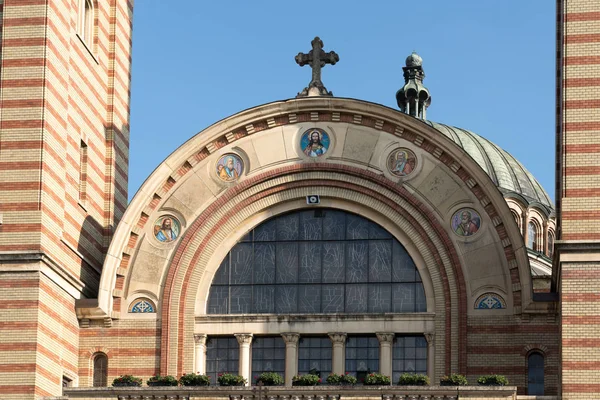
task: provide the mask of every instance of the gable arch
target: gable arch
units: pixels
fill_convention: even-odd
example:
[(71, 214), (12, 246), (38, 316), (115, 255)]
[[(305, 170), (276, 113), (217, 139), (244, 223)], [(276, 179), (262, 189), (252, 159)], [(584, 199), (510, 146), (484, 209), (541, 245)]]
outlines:
[[(531, 301), (529, 268), (521, 237), (512, 219), (512, 215), (502, 196), (486, 174), (460, 147), (434, 129), (418, 120), (379, 105), (349, 99), (313, 98), (274, 103), (248, 110), (219, 122), (192, 138), (161, 163), (136, 194), (114, 236), (103, 270), (97, 309), (80, 310), (80, 315), (120, 317), (123, 304), (115, 287), (125, 285), (125, 297), (133, 275), (148, 256), (159, 253), (164, 265), (154, 281), (144, 289), (156, 291), (168, 284), (169, 274), (179, 256), (194, 257), (182, 245), (192, 237), (191, 229), (199, 220), (203, 212), (220, 208), (230, 199), (253, 187), (260, 192), (272, 191), (273, 198), (283, 195), (275, 189), (291, 182), (291, 177), (306, 173), (315, 175), (303, 177), (297, 181), (309, 182), (308, 186), (300, 184), (289, 191), (299, 199), (308, 194), (308, 188), (321, 184), (334, 172), (353, 181), (359, 176), (366, 181), (349, 192), (348, 197), (352, 198), (366, 187), (376, 194), (382, 187), (405, 200), (416, 215), (426, 215), (429, 222), (424, 226), (438, 225), (426, 236), (431, 243), (434, 237), (441, 245), (437, 255), (441, 264), (455, 270), (456, 281), (466, 280), (468, 284), (464, 292), (472, 292), (470, 285), (477, 281), (460, 269), (472, 259), (458, 248), (462, 245), (448, 227), (450, 205), (444, 203), (443, 193), (424, 193), (422, 188), (428, 186), (427, 177), (434, 175), (443, 176), (467, 204), (484, 216), (489, 235), (466, 240), (470, 244), (480, 240), (497, 249), (500, 268), (514, 286), (514, 309), (517, 313)], [(307, 160), (296, 154), (292, 145), (283, 138), (280, 147), (285, 157), (262, 158), (255, 153), (246, 156), (250, 169), (234, 184), (219, 185), (209, 175), (217, 157), (236, 148), (246, 149), (250, 141), (255, 148), (271, 144), (264, 139), (278, 135), (285, 136), (306, 126), (330, 126), (347, 133), (339, 138), (331, 153), (322, 160)], [(418, 175), (392, 179), (372, 155), (391, 143), (407, 147), (417, 152), (424, 166)], [(158, 250), (149, 241), (148, 227), (160, 213), (177, 208), (189, 222), (176, 242)], [(356, 135), (364, 135), (372, 145), (362, 154), (356, 147)], [(171, 365), (164, 370), (175, 371), (179, 359), (163, 353), (162, 362)], [(195, 310), (195, 296), (191, 305), (172, 305), (174, 314)], [(448, 335), (466, 321), (449, 321)], [(200, 185), (204, 193), (190, 202), (191, 193)], [(452, 304), (466, 304), (466, 299), (454, 298)], [(443, 362), (457, 363), (458, 355)], [(347, 139), (352, 129), (354, 144)], [(168, 316), (170, 311), (159, 305)], [(347, 151), (353, 157), (345, 157)]]

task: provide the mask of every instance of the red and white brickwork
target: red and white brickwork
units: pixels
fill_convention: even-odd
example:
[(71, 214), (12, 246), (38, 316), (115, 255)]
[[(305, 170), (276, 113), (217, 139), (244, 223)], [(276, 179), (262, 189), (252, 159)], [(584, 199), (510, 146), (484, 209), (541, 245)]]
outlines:
[[(130, 58), (133, 3), (126, 0), (93, 0), (94, 24), (93, 37), (86, 42), (79, 34), (80, 0), (0, 0), (2, 30), (0, 64), (0, 210), (2, 216), (0, 231), (0, 290), (4, 312), (0, 313), (0, 398), (13, 398), (60, 394), (63, 375), (75, 380), (78, 373), (79, 332), (74, 304), (77, 297), (95, 296), (106, 249), (115, 225), (123, 214), (127, 201)], [(86, 158), (81, 156), (82, 142), (87, 149)], [(81, 161), (87, 164), (82, 174)]]
[(600, 399), (600, 293), (600, 196), (600, 3), (596, 0), (558, 0), (557, 5), (558, 49), (557, 104), (557, 201), (559, 220), (558, 265), (558, 287), (561, 298), (561, 386), (563, 399)]

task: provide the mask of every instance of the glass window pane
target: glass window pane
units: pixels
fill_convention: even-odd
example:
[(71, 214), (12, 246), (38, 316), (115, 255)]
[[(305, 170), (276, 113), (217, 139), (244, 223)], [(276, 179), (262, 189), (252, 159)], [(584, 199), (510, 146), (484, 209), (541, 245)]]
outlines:
[(298, 243), (277, 243), (276, 248), (276, 279), (277, 283), (296, 283), (298, 276)]
[(254, 247), (254, 284), (271, 284), (275, 282), (275, 262), (276, 258), (275, 251), (275, 245), (271, 243), (257, 243)]
[(340, 211), (332, 210), (324, 210), (323, 227), (323, 240), (345, 240), (345, 213)]
[(276, 286), (275, 305), (275, 313), (297, 313), (298, 295), (298, 286), (286, 285), (284, 286)]
[(252, 269), (253, 247), (251, 243), (239, 243), (233, 247), (230, 253), (231, 261), (231, 284), (248, 284), (252, 283)]
[(321, 283), (321, 258), (322, 246), (320, 243), (302, 242), (299, 245), (299, 283)]
[(211, 377), (211, 382), (216, 384), (218, 373), (229, 372), (236, 374), (238, 373), (239, 355), (239, 346), (235, 337), (208, 337), (206, 345), (207, 349), (206, 356), (206, 374)]
[(298, 312), (303, 313), (316, 313), (321, 312), (321, 285), (312, 285), (310, 286), (300, 286), (298, 296)]
[(343, 312), (344, 308), (344, 285), (322, 285), (322, 312), (327, 313), (336, 313)]
[(346, 350), (345, 354), (346, 362), (346, 372), (356, 377), (360, 380), (363, 380), (367, 373), (377, 372), (379, 368), (379, 342), (377, 338), (372, 336), (349, 336), (346, 343)]
[(277, 241), (297, 241), (299, 236), (299, 217), (298, 213), (291, 213), (277, 217)]
[(264, 286), (254, 286), (254, 313), (274, 313), (274, 292), (275, 286)]
[(313, 210), (301, 212), (300, 215), (299, 240), (312, 240), (317, 241), (322, 239), (322, 217), (315, 217), (315, 211)]
[[(281, 375), (282, 377), (285, 376), (285, 346), (282, 337), (255, 337), (252, 343), (252, 376), (255, 377), (264, 372), (275, 372)], [(255, 379), (253, 378), (251, 383), (256, 384)]]
[(369, 306), (368, 311), (372, 313), (378, 313), (391, 312), (391, 284), (370, 284), (369, 287)]
[(403, 246), (384, 229), (363, 217), (339, 210), (321, 209), (298, 211), (274, 217), (256, 227), (233, 247), (216, 272), (209, 294), (207, 309), (207, 314), (274, 313), (341, 313), (420, 312), (426, 310), (425, 294), (415, 265)]
[(351, 214), (347, 214), (346, 221), (346, 239), (350, 240), (369, 239), (369, 221), (359, 216)]
[(313, 338), (301, 338), (299, 342), (298, 373), (301, 374), (314, 373), (320, 376), (323, 380), (328, 376), (331, 371), (331, 347), (332, 345), (330, 339), (326, 337), (317, 337)]
[(392, 241), (384, 240), (371, 240), (369, 243), (369, 282), (389, 282), (391, 281)]
[(344, 242), (325, 242), (323, 245), (323, 263), (322, 267), (323, 271), (322, 280), (325, 283), (339, 283), (344, 282), (345, 277), (344, 258)]
[(359, 283), (368, 282), (368, 243), (365, 241), (359, 241), (345, 244), (346, 252), (345, 264), (346, 272), (346, 282)]
[(346, 299), (345, 312), (352, 313), (363, 313), (367, 312), (367, 287), (366, 283), (361, 285), (346, 285)]

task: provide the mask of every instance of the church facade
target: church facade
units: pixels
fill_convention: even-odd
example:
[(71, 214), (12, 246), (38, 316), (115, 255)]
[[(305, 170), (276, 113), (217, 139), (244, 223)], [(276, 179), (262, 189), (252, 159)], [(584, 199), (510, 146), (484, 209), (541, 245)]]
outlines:
[[(405, 84), (396, 94), (399, 110), (362, 100), (334, 98), (320, 80), (320, 67), (338, 62), (337, 54), (323, 51), (323, 42), (315, 37), (312, 51), (295, 57), (299, 65), (311, 65), (313, 80), (296, 98), (257, 106), (215, 123), (187, 141), (158, 166), (126, 206), (130, 34), (132, 4), (125, 1), (100, 2), (82, 1), (67, 12), (57, 5), (19, 4), (3, 0), (2, 95), (2, 114), (0, 163), (3, 167), (0, 291), (0, 395), (12, 398), (56, 397), (66, 387), (106, 387), (121, 374), (144, 377), (201, 372), (215, 379), (222, 372), (240, 373), (253, 386), (258, 373), (272, 371), (282, 374), (288, 387), (296, 374), (350, 373), (360, 379), (375, 371), (397, 380), (402, 372), (428, 374), (434, 386), (444, 374), (462, 373), (474, 384), (479, 375), (504, 374), (520, 395), (551, 395), (566, 399), (592, 399), (600, 397), (597, 332), (600, 228), (594, 205), (598, 200), (599, 107), (595, 101), (600, 71), (594, 29), (600, 31), (600, 6), (589, 0), (558, 1), (557, 207), (534, 177), (510, 154), (473, 132), (426, 120), (432, 97), (424, 84), (423, 60), (414, 52), (406, 59)], [(35, 31), (34, 20), (64, 36), (52, 36), (63, 48), (22, 38), (23, 26)], [(35, 58), (13, 60), (24, 45), (40, 52)], [(67, 82), (60, 77), (61, 65), (75, 77)], [(41, 110), (42, 120), (23, 120)], [(78, 398), (77, 389), (65, 390), (69, 397)], [(34, 66), (47, 56), (50, 61), (42, 67)]]

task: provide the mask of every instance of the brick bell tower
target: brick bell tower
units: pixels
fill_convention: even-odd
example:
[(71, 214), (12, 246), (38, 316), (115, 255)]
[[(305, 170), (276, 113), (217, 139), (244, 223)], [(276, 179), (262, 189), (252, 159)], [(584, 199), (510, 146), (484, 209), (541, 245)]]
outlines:
[(561, 380), (563, 399), (600, 399), (600, 393), (600, 307), (600, 2), (596, 0), (557, 0), (557, 148), (556, 197), (559, 227), (554, 262), (555, 287), (560, 292), (561, 334)]
[(79, 378), (79, 326), (75, 311), (75, 300), (96, 296), (104, 256), (114, 228), (124, 212), (127, 202), (131, 38), (133, 0), (0, 0), (1, 45), (0, 54), (0, 398), (27, 398), (61, 394), (63, 385), (75, 384)]

